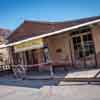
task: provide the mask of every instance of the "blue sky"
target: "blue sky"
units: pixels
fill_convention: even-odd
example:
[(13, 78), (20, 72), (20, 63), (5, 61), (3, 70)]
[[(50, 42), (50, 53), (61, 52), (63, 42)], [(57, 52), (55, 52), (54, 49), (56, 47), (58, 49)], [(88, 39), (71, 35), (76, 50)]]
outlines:
[(7, 28), (13, 30), (25, 20), (32, 20), (49, 21), (62, 21), (67, 20), (76, 19), (84, 17), (100, 15), (100, 0), (0, 0), (0, 28)]

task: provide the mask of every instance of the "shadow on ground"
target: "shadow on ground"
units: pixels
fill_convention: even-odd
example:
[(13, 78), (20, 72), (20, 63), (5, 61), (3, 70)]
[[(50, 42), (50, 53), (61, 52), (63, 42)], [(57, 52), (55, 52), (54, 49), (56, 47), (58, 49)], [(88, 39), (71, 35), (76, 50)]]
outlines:
[(22, 87), (35, 88), (40, 88), (44, 86), (54, 86), (58, 85), (59, 82), (55, 80), (26, 80), (18, 79), (14, 79), (14, 77), (12, 77), (11, 75), (9, 76), (0, 77), (0, 85), (14, 86)]
[[(42, 88), (44, 86), (59, 86), (57, 85), (64, 86), (62, 85), (66, 86), (64, 85), (69, 86), (78, 85), (76, 86), (80, 85), (100, 85), (100, 81), (99, 83), (97, 82), (92, 82), (89, 84), (88, 83), (88, 82), (83, 83), (85, 82), (64, 82), (68, 84), (59, 84), (63, 81), (61, 80), (55, 80), (51, 79), (45, 80), (27, 80), (15, 79), (12, 74), (8, 75), (2, 76), (0, 78), (0, 85), (13, 86), (21, 87), (36, 88)], [(79, 71), (80, 73), (80, 70), (72, 70), (74, 71), (70, 71), (69, 73), (73, 73), (77, 71), (78, 72)], [(63, 73), (63, 77), (65, 77), (66, 74)]]
[[(0, 76), (0, 85), (15, 86), (21, 87), (36, 88), (40, 88), (44, 86), (57, 86), (58, 85), (60, 81), (58, 80), (44, 79), (46, 80), (29, 80), (15, 79), (13, 74), (9, 74), (9, 75)], [(31, 74), (31, 72), (26, 75), (31, 76), (35, 76), (33, 77), (38, 76), (43, 76), (50, 75), (50, 73), (48, 72), (35, 72), (35, 70), (33, 74), (33, 71)], [(63, 78), (66, 74), (62, 69), (62, 72), (60, 69), (60, 72), (58, 71), (54, 74), (59, 75), (60, 73), (64, 73), (62, 74)]]

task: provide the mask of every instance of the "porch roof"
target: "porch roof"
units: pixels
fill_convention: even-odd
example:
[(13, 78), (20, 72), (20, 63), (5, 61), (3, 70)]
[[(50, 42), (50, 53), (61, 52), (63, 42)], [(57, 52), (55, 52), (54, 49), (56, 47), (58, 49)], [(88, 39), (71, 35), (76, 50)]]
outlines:
[(59, 22), (46, 22), (30, 21), (24, 21), (24, 23), (23, 23), (14, 31), (12, 33), (8, 38), (9, 42), (8, 46), (12, 46), (29, 40), (41, 38), (49, 36), (56, 34), (57, 34), (67, 31), (75, 29), (81, 27), (96, 23), (100, 22), (100, 16), (97, 16), (93, 17), (83, 18), (81, 19), (69, 21)]

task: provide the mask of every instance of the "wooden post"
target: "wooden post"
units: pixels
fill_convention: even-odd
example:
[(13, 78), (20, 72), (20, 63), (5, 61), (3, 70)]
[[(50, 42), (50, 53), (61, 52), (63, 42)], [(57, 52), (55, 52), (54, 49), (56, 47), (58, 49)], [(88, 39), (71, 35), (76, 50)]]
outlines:
[(49, 67), (50, 67), (50, 75), (52, 79), (54, 77), (53, 68), (53, 67), (51, 63)]
[(70, 39), (68, 40), (69, 42), (69, 47), (70, 51), (69, 49), (71, 57), (72, 66), (72, 68), (74, 64), (73, 61), (72, 51)]
[(15, 62), (16, 58), (15, 60), (14, 48), (13, 47), (9, 47), (9, 51), (10, 63), (11, 65), (15, 65), (15, 64), (16, 60)]

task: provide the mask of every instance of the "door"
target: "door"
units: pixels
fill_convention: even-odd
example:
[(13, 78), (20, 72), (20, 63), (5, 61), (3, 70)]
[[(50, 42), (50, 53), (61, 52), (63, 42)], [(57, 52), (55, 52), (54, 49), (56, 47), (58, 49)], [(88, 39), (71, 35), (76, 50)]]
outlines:
[(83, 33), (77, 34), (72, 36), (73, 50), (74, 48), (73, 52), (74, 56), (74, 64), (78, 67), (92, 67), (96, 66), (95, 51), (94, 45), (92, 37), (92, 35), (89, 31), (88, 33)]

